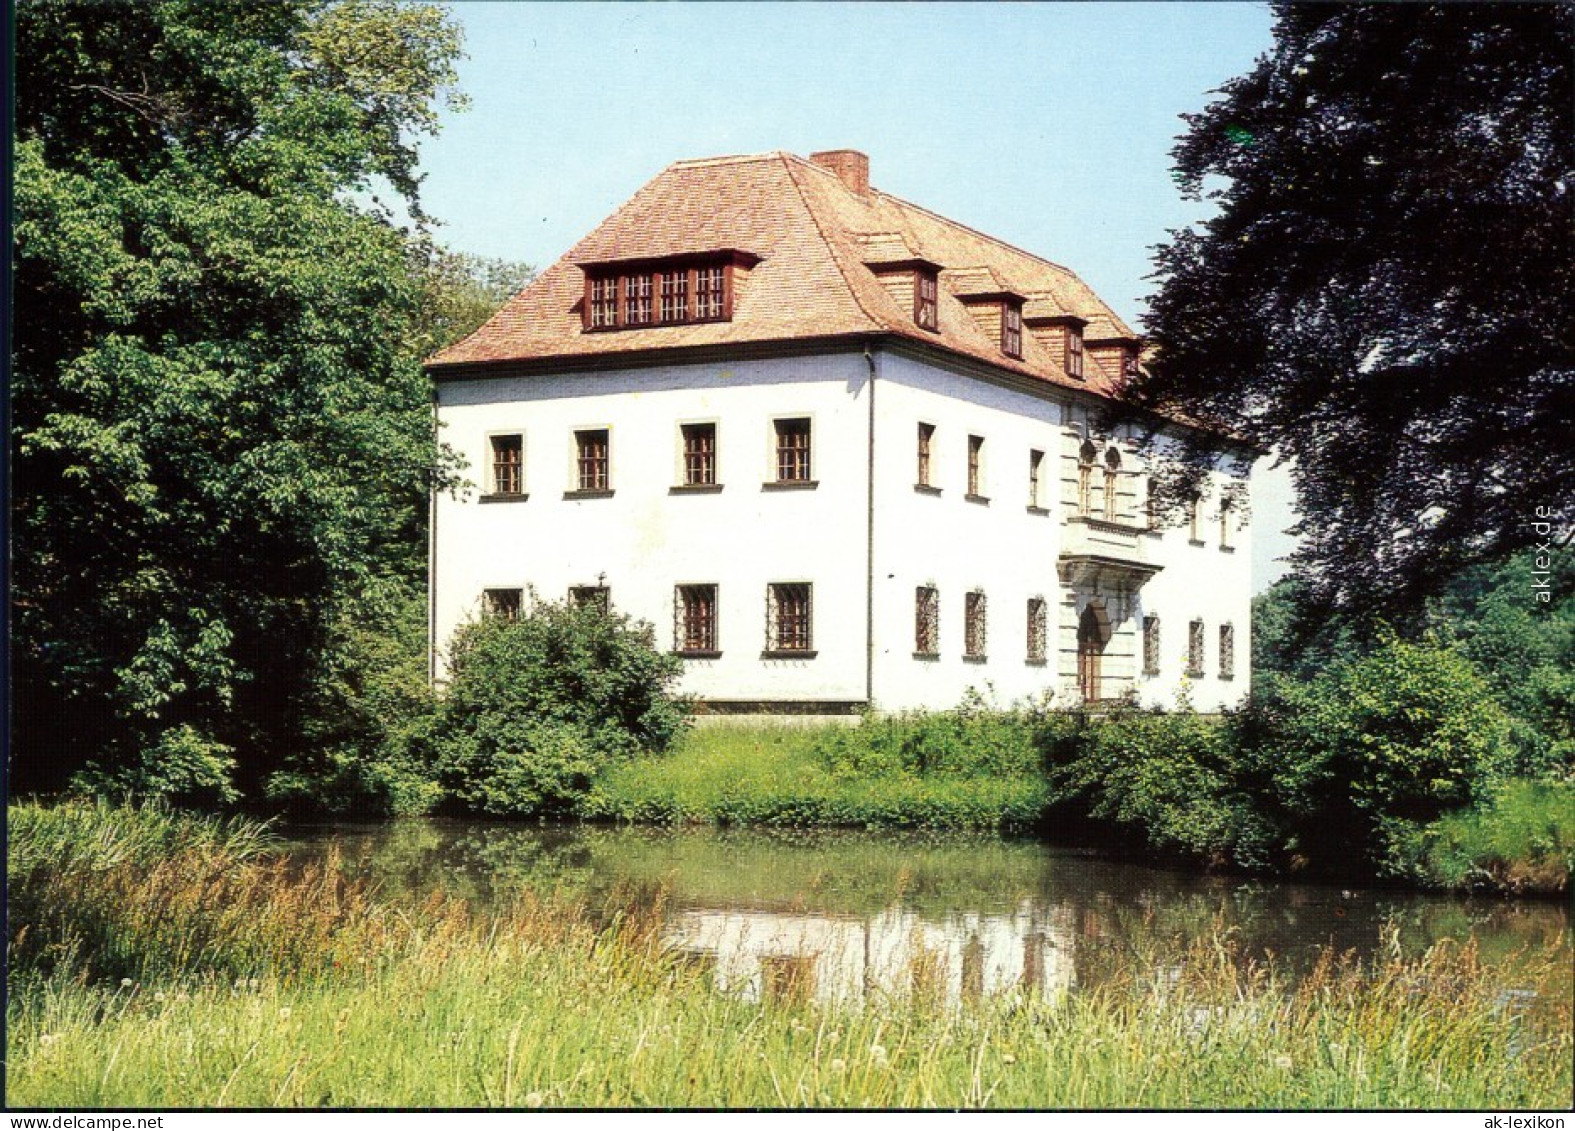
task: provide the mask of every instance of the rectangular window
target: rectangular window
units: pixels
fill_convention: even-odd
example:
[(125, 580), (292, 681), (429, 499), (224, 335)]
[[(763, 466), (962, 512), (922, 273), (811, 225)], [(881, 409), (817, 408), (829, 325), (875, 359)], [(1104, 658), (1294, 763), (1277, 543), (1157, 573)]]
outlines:
[(808, 482), (811, 478), (811, 424), (808, 418), (780, 419), (775, 421), (777, 482)]
[(1032, 663), (1043, 663), (1046, 659), (1047, 637), (1047, 602), (1042, 598), (1034, 597), (1027, 600), (1027, 660)]
[(981, 485), (982, 481), (982, 452), (984, 440), (981, 436), (970, 435), (968, 439), (967, 478), (967, 494), (972, 497), (982, 497)]
[(916, 484), (923, 486), (932, 486), (932, 448), (935, 425), (920, 422), (918, 426), (917, 443), (917, 457), (918, 459)]
[(594, 586), (579, 586), (571, 587), (569, 591), (570, 604), (577, 608), (590, 606), (598, 609), (605, 614), (610, 610), (610, 592), (609, 587), (602, 585)]
[(1205, 673), (1205, 628), (1204, 623), (1201, 619), (1192, 621), (1189, 626), (1188, 677), (1201, 678)]
[(1201, 533), (1200, 524), (1201, 498), (1198, 494), (1194, 494), (1189, 498), (1187, 506), (1187, 518), (1189, 530), (1189, 540), (1193, 542), (1201, 542), (1200, 533)]
[(725, 317), (724, 286), (724, 268), (720, 266), (698, 268), (696, 272), (696, 300), (695, 319), (700, 320), (719, 319)]
[(517, 620), (521, 611), (523, 590), (519, 588), (492, 588), (483, 590), (483, 608), (487, 615), (508, 620)]
[(674, 647), (677, 652), (690, 654), (718, 652), (717, 587), (714, 583), (701, 585), (681, 585), (676, 588), (674, 637)]
[(1231, 534), (1232, 504), (1230, 499), (1222, 499), (1220, 506), (1219, 519), (1219, 544), (1221, 548), (1227, 549), (1231, 548)]
[(1159, 501), (1153, 478), (1151, 476), (1146, 482), (1145, 516), (1147, 528), (1151, 530), (1159, 529)]
[(1224, 679), (1234, 679), (1234, 629), (1232, 624), (1222, 624), (1219, 629), (1219, 678)]
[(1029, 454), (1029, 475), (1028, 506), (1032, 508), (1041, 508), (1041, 474), (1044, 452), (1037, 450), (1031, 450)]
[(1001, 349), (1007, 355), (1014, 358), (1022, 358), (1022, 310), (1019, 304), (1008, 302), (1002, 306), (1002, 326)]
[(1161, 638), (1159, 617), (1155, 616), (1146, 616), (1143, 620), (1143, 672), (1147, 675), (1157, 675), (1159, 671)]
[(915, 612), (915, 653), (919, 656), (929, 657), (939, 655), (939, 602), (938, 589), (931, 587), (918, 587), (916, 591)]
[(623, 324), (630, 327), (651, 324), (653, 312), (652, 303), (653, 276), (649, 273), (640, 273), (624, 277), (624, 295)]
[(938, 279), (934, 272), (921, 269), (916, 272), (915, 281), (915, 322), (921, 329), (938, 330)]
[(711, 423), (681, 425), (683, 445), (684, 484), (689, 486), (716, 485), (716, 425)]
[(767, 652), (809, 652), (812, 646), (811, 627), (811, 585), (807, 583), (768, 585), (767, 634)]
[(609, 433), (607, 429), (581, 430), (575, 433), (577, 452), (577, 482), (579, 491), (604, 491), (610, 489), (610, 452)]
[(616, 276), (605, 278), (596, 278), (591, 281), (590, 324), (592, 328), (604, 328), (617, 326), (619, 280)]
[(987, 605), (985, 593), (978, 590), (965, 594), (965, 659), (982, 660), (986, 659), (987, 635)]
[(684, 270), (664, 272), (660, 277), (661, 281), (660, 291), (661, 297), (660, 313), (662, 322), (680, 322), (688, 320), (688, 272)]
[(1065, 340), (1065, 367), (1070, 377), (1082, 379), (1084, 375), (1083, 346), (1083, 340), (1081, 331), (1074, 327), (1069, 326), (1066, 331)]
[(523, 492), (522, 465), (522, 435), (491, 436), (492, 474), (492, 492), (499, 495), (517, 495)]

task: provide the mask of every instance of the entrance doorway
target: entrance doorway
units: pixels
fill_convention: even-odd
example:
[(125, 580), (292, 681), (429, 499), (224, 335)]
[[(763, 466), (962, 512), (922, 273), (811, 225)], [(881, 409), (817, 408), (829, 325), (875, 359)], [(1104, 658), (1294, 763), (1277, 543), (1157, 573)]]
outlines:
[(1091, 703), (1101, 699), (1101, 676), (1102, 658), (1109, 635), (1108, 621), (1101, 610), (1091, 603), (1084, 609), (1079, 622), (1077, 635), (1078, 647), (1078, 684), (1083, 701)]

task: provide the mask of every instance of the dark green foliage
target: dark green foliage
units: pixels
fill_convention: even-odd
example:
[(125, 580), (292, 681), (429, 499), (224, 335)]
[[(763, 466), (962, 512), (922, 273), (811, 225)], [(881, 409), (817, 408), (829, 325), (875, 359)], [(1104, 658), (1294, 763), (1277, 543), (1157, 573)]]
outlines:
[(1575, 773), (1575, 555), (1566, 547), (1550, 554), (1524, 553), (1502, 562), (1476, 568), (1456, 577), (1431, 609), (1429, 620), (1440, 633), (1455, 640), (1459, 650), (1475, 664), (1512, 720), (1518, 772), (1542, 777)]
[(437, 715), (432, 740), (436, 761), (449, 794), (468, 809), (491, 814), (562, 814), (571, 812), (599, 772), (623, 760), (664, 751), (686, 725), (685, 704), (670, 694), (683, 669), (680, 659), (654, 649), (649, 627), (592, 606), (533, 601), (517, 621), (491, 616), (461, 627), (450, 646), (450, 679)]
[(1400, 619), (1469, 562), (1492, 559), (1532, 543), (1530, 522), (1539, 506), (1564, 531), (1575, 521), (1575, 451), (1567, 432), (1575, 411), (1575, 226), (1570, 223), (1570, 171), (1574, 169), (1575, 27), (1567, 4), (1282, 4), (1275, 6), (1274, 49), (1189, 124), (1175, 153), (1178, 183), (1193, 199), (1219, 205), (1213, 217), (1177, 233), (1157, 256), (1161, 286), (1148, 316), (1156, 363), (1130, 389), (1134, 403), (1184, 413), (1290, 459), (1305, 527), (1296, 558), (1313, 604)]
[(1439, 886), (1519, 893), (1555, 893), (1568, 891), (1575, 866), (1575, 782), (1540, 782), (1517, 780), (1504, 783), (1482, 807), (1447, 815), (1429, 825), (1408, 830), (1393, 845), (1390, 864), (1395, 873)]
[(1064, 727), (1045, 738), (1050, 760), (1049, 780), (1056, 813), (1071, 815), (1103, 825), (1104, 836), (1162, 855), (1187, 857), (1221, 865), (1261, 869), (1272, 863), (1282, 835), (1265, 807), (1261, 777), (1253, 765), (1256, 752), (1239, 749), (1229, 723), (1190, 712), (1121, 712), (1075, 730)]
[(380, 601), (367, 600), (333, 624), (312, 686), (313, 698), (298, 749), (266, 784), (267, 797), (295, 808), (365, 816), (416, 815), (431, 811), (443, 797), (426, 745), (437, 703), (428, 679), (426, 595), (396, 590)]
[(408, 237), (383, 209), (353, 202), (385, 180), (417, 215), (414, 143), (435, 124), (434, 102), (453, 79), (459, 32), (439, 9), (385, 0), (92, 4), (29, 0), (18, 7), (13, 357), (14, 786), (53, 789), (92, 758), (96, 784), (214, 801), (257, 790), (301, 738), (339, 628), (371, 592), (420, 576), (425, 495), (449, 473), (432, 435), (428, 385), (410, 345), (420, 297), (409, 268)]

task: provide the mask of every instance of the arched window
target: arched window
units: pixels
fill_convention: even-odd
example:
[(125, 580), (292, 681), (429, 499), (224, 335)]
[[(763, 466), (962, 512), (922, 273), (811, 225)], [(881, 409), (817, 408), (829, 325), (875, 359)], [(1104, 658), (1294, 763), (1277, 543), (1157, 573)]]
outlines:
[(1104, 517), (1109, 521), (1118, 521), (1118, 490), (1121, 462), (1120, 452), (1112, 445), (1106, 451), (1103, 471), (1102, 494)]
[(1078, 489), (1078, 499), (1077, 514), (1085, 516), (1091, 514), (1092, 477), (1095, 464), (1098, 458), (1098, 450), (1091, 441), (1085, 441), (1080, 451), (1079, 460)]

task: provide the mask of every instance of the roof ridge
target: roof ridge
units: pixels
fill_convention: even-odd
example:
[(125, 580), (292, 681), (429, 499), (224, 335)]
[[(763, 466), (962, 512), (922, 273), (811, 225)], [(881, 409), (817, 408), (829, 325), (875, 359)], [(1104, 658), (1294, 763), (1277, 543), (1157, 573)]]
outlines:
[(736, 164), (766, 161), (784, 156), (785, 151), (773, 150), (750, 154), (740, 154), (679, 160), (666, 167), (670, 169), (709, 167), (731, 164)]
[[(790, 158), (802, 165), (822, 168), (796, 155), (784, 152), (780, 154), (786, 174), (812, 222), (855, 305), (868, 321), (877, 327), (890, 330), (889, 326), (866, 307), (853, 280), (844, 266), (841, 257), (828, 236), (815, 207), (810, 201), (795, 173)], [(823, 170), (835, 176), (830, 170)]]

